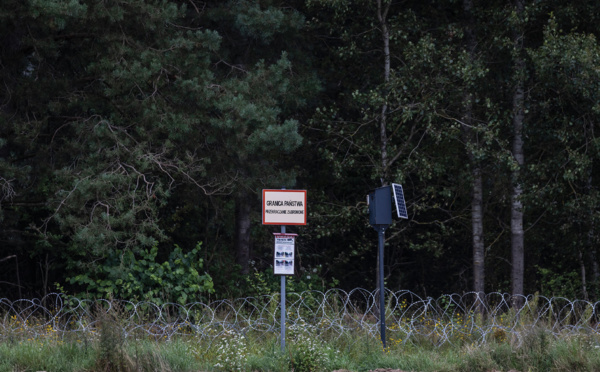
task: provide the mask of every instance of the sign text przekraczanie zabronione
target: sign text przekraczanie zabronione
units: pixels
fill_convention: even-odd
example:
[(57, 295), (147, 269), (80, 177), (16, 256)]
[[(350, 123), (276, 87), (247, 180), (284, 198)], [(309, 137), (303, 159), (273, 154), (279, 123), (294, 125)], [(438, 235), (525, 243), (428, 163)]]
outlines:
[(263, 190), (263, 224), (286, 225), (306, 225), (306, 190)]

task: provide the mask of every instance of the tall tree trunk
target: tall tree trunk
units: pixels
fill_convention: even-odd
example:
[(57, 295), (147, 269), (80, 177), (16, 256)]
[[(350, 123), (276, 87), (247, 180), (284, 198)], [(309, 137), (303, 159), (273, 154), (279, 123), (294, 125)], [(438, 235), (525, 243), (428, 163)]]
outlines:
[[(382, 93), (385, 97), (387, 93), (387, 86), (389, 82), (391, 65), (389, 44), (390, 40), (389, 29), (387, 23), (387, 15), (391, 2), (387, 2), (387, 4), (382, 4), (382, 0), (377, 0), (377, 15), (381, 31), (383, 44), (384, 64), (383, 74), (384, 80), (384, 89)], [(381, 160), (381, 168), (380, 181), (382, 186), (387, 185), (389, 181), (388, 170), (388, 156), (387, 149), (388, 145), (387, 126), (387, 113), (388, 107), (385, 102), (381, 107), (380, 125), (379, 129)], [(377, 253), (376, 277), (375, 284), (379, 283), (380, 273), (383, 267), (380, 267), (380, 253), (378, 248)], [(377, 304), (376, 311), (379, 312), (379, 307)]]
[[(473, 151), (478, 145), (478, 139), (473, 127), (473, 95), (471, 91), (472, 87), (467, 84), (465, 88), (463, 124), (462, 128), (466, 146), (471, 165), (472, 187), (471, 215), (473, 254), (473, 291), (477, 293), (478, 297), (483, 296), (484, 292), (485, 267), (484, 262), (483, 195), (483, 189), (482, 172), (480, 163), (473, 155)], [(465, 34), (466, 38), (466, 44), (469, 55), (470, 62), (474, 63), (476, 56), (476, 40), (474, 31), (473, 0), (463, 0), (463, 7), (466, 18)]]
[(235, 231), (236, 235), (235, 245), (236, 255), (236, 262), (241, 268), (241, 274), (249, 274), (250, 248), (250, 212), (251, 210), (247, 195), (242, 195), (236, 199), (236, 211), (235, 215), (236, 221)]
[(578, 258), (580, 266), (580, 272), (582, 285), (582, 289), (583, 299), (587, 301), (589, 299), (587, 287), (586, 270), (584, 260), (583, 250), (579, 250), (579, 254)]
[[(381, 30), (383, 44), (384, 60), (384, 88), (383, 95), (387, 95), (387, 88), (390, 78), (390, 73), (391, 65), (389, 41), (390, 43), (390, 36), (386, 18), (391, 2), (390, 2), (382, 6), (382, 0), (377, 0), (377, 14)], [(381, 162), (382, 171), (381, 174), (381, 181), (383, 187), (389, 183), (388, 154), (387, 149), (388, 145), (387, 126), (387, 113), (388, 107), (386, 103), (384, 103), (381, 108), (380, 127), (380, 140)]]
[(523, 305), (522, 297), (524, 289), (524, 241), (523, 218), (523, 208), (521, 197), (523, 191), (520, 179), (520, 173), (524, 163), (523, 139), (522, 134), (523, 130), (525, 94), (524, 84), (525, 78), (525, 63), (523, 55), (523, 30), (524, 8), (523, 0), (514, 0), (518, 20), (513, 30), (514, 56), (514, 75), (515, 79), (513, 95), (513, 141), (512, 145), (513, 155), (516, 164), (512, 176), (511, 219), (511, 289), (513, 297), (512, 304), (516, 309)]
[(483, 184), (480, 166), (478, 166), (473, 169), (473, 182), (471, 211), (472, 215), (472, 227), (473, 257), (473, 291), (477, 293), (479, 297), (484, 294), (485, 274), (485, 265), (484, 267), (485, 255), (483, 221)]
[[(592, 207), (588, 209), (588, 216), (589, 224), (586, 241), (586, 251), (591, 267), (591, 280), (588, 292), (586, 287), (583, 293), (587, 293), (591, 292), (593, 297), (598, 296), (598, 282), (600, 278), (600, 274), (597, 259), (596, 248), (594, 243), (595, 239), (594, 208)], [(592, 164), (588, 169), (588, 176), (586, 182), (586, 194), (588, 198), (591, 197), (593, 188), (592, 179)], [(594, 125), (589, 125), (589, 134), (593, 139), (593, 131)], [(584, 283), (584, 279), (585, 271), (582, 272), (582, 283)], [(582, 269), (585, 270), (585, 266), (582, 266)]]
[(591, 246), (588, 252), (589, 258), (592, 268), (591, 291), (594, 298), (598, 296), (599, 292), (600, 272), (599, 266), (597, 260), (597, 252), (595, 246)]

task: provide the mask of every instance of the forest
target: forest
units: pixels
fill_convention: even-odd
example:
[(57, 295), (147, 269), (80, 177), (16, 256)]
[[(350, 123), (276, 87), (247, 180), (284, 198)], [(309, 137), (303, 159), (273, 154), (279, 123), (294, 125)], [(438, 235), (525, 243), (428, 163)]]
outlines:
[(261, 193), (263, 189), (307, 189), (307, 225), (286, 227), (296, 238), (296, 276), (289, 278), (289, 290), (376, 288), (377, 232), (370, 226), (366, 195), (376, 188), (394, 183), (403, 185), (409, 219), (395, 218), (386, 233), (384, 275), (389, 290), (406, 289), (425, 296), (467, 292), (526, 294), (596, 300), (600, 292), (599, 248), (600, 234), (600, 141), (594, 136), (600, 123), (600, 2), (593, 0), (429, 0), (2, 0), (0, 12), (0, 298), (36, 298), (56, 291), (84, 298), (112, 298), (185, 303), (196, 300), (259, 295), (278, 291), (279, 278), (273, 275), (273, 235), (280, 227), (261, 224)]

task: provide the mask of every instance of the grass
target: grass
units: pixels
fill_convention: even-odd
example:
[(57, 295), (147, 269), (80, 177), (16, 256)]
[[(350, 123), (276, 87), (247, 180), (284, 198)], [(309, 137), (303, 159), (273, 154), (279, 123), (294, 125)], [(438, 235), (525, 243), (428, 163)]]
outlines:
[[(354, 371), (367, 371), (379, 368), (391, 368), (409, 371), (551, 371), (600, 371), (600, 352), (592, 337), (586, 335), (556, 340), (541, 331), (530, 335), (519, 347), (508, 342), (500, 343), (493, 342), (482, 346), (450, 345), (437, 348), (420, 346), (398, 345), (384, 351), (375, 339), (358, 339), (350, 335), (326, 342), (316, 339), (316, 349), (308, 345), (303, 349), (309, 353), (299, 357), (299, 344), (292, 339), (288, 340), (288, 351), (281, 353), (276, 334), (254, 339), (246, 337), (242, 341), (246, 346), (245, 351), (239, 348), (241, 344), (228, 344), (219, 353), (215, 352), (207, 342), (191, 338), (166, 341), (140, 340), (128, 340), (120, 345), (121, 356), (114, 359), (112, 364), (105, 363), (107, 356), (98, 341), (91, 342), (63, 341), (42, 342), (35, 340), (0, 343), (0, 371), (217, 371), (221, 370), (234, 371), (329, 371), (339, 369)], [(239, 362), (225, 363), (223, 358), (227, 355), (239, 357)]]
[[(30, 318), (22, 320), (16, 316), (5, 317), (0, 329), (0, 371), (220, 371), (292, 371), (297, 372), (345, 370), (354, 371), (368, 371), (380, 368), (400, 369), (406, 371), (439, 372), (462, 371), (600, 371), (600, 335), (595, 327), (581, 328), (577, 333), (567, 326), (563, 328), (564, 334), (558, 334), (560, 328), (545, 325), (539, 318), (524, 312), (517, 318), (510, 312), (500, 315), (491, 323), (457, 313), (450, 318), (400, 317), (389, 325), (386, 348), (364, 328), (358, 327), (339, 334), (332, 328), (314, 326), (298, 319), (287, 329), (286, 350), (281, 353), (278, 333), (259, 331), (249, 331), (243, 334), (233, 328), (227, 329), (216, 325), (206, 329), (204, 334), (194, 333), (192, 328), (172, 338), (165, 336), (152, 337), (143, 331), (124, 334), (125, 316), (118, 309), (112, 312), (98, 312), (101, 316), (93, 320), (95, 325), (84, 332), (60, 332), (43, 319)], [(408, 322), (415, 327), (407, 331)], [(480, 331), (488, 325), (486, 333)]]
[(0, 371), (55, 371), (59, 372), (64, 371), (78, 371), (91, 370), (95, 361), (96, 353), (92, 348), (70, 342), (64, 343), (49, 342), (45, 343), (41, 343), (37, 341), (25, 341), (17, 343), (4, 343), (0, 344)]

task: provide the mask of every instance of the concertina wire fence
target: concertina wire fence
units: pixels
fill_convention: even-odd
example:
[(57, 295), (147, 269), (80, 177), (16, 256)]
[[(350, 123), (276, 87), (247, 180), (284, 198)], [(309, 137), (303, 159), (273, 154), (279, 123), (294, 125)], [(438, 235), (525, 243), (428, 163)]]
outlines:
[[(50, 331), (57, 340), (74, 336), (79, 339), (88, 339), (98, 335), (100, 322), (111, 314), (117, 314), (110, 319), (121, 329), (124, 338), (168, 340), (178, 337), (192, 337), (210, 342), (227, 333), (254, 334), (259, 336), (280, 333), (280, 299), (278, 294), (215, 301), (208, 303), (194, 302), (184, 305), (169, 303), (160, 305), (147, 302), (134, 302), (122, 300), (83, 300), (56, 294), (51, 294), (41, 299), (10, 301), (4, 298), (0, 299), (0, 342), (29, 339), (47, 338)], [(491, 341), (506, 341), (519, 345), (533, 332), (544, 332), (556, 338), (585, 335), (597, 341), (599, 335), (600, 301), (569, 300), (561, 297), (521, 296), (522, 307), (517, 310), (512, 306), (514, 297), (504, 293), (490, 293), (478, 296), (474, 293), (444, 295), (436, 299), (429, 297), (423, 298), (410, 291), (405, 290), (396, 292), (386, 291), (386, 336), (393, 344), (430, 343), (435, 346), (458, 343), (481, 345)], [(374, 291), (359, 288), (349, 291), (332, 289), (325, 292), (311, 291), (286, 294), (286, 327), (311, 333), (316, 336), (329, 339), (347, 336), (356, 340), (360, 334), (378, 340), (380, 335), (378, 290)]]

